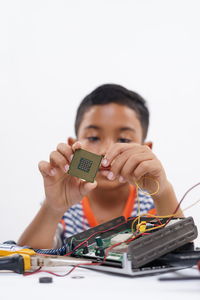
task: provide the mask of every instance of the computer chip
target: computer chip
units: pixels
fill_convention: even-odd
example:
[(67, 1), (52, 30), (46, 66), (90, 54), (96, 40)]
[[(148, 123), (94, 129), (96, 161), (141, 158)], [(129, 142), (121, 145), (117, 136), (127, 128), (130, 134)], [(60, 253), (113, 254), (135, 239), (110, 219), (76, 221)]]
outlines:
[(85, 180), (89, 182), (94, 182), (95, 177), (100, 165), (101, 161), (103, 157), (102, 155), (97, 155), (95, 154), (82, 149), (79, 149), (75, 151), (74, 155), (69, 167), (68, 174)]

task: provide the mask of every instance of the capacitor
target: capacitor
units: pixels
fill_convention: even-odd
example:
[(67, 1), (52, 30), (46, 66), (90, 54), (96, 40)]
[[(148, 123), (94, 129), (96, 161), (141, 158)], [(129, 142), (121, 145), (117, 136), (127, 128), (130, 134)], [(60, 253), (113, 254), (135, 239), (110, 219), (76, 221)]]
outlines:
[(100, 257), (104, 257), (105, 253), (104, 248), (102, 247), (98, 247), (97, 249), (96, 247), (95, 255)]
[(87, 246), (86, 245), (83, 249), (83, 253), (82, 251), (83, 254), (87, 254), (89, 251)]
[(98, 247), (102, 247), (103, 245), (103, 241), (101, 237), (99, 236), (98, 235), (95, 239), (96, 243)]

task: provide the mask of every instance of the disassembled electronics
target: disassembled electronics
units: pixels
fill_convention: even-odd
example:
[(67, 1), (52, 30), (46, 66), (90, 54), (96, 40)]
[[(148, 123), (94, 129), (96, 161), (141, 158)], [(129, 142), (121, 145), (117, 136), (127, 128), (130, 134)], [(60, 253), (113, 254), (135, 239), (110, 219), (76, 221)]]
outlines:
[[(140, 223), (147, 228), (146, 233), (138, 230), (138, 223), (133, 226), (134, 218), (130, 218), (127, 222), (124, 217), (120, 217), (95, 227), (66, 239), (66, 243), (71, 246), (73, 252), (72, 256), (91, 260), (94, 262), (99, 262), (99, 265), (91, 265), (86, 267), (89, 268), (132, 276), (141, 276), (151, 274), (155, 274), (179, 269), (185, 266), (191, 266), (200, 259), (200, 251), (191, 250), (187, 251), (188, 244), (191, 248), (191, 243), (197, 236), (197, 230), (192, 217), (177, 219), (173, 218), (166, 226), (164, 226), (168, 219), (167, 218), (159, 219), (159, 225), (157, 217), (153, 218), (141, 217)], [(173, 254), (174, 250), (179, 258), (179, 263), (174, 263)], [(184, 254), (181, 260), (182, 247), (186, 247)], [(190, 259), (193, 254), (193, 260)]]
[(82, 149), (79, 149), (75, 151), (75, 152), (69, 167), (68, 174), (85, 180), (86, 181), (90, 182), (94, 182), (95, 177), (100, 165), (103, 156), (92, 153)]
[(176, 270), (197, 265), (200, 260), (200, 250), (195, 249), (192, 242), (197, 236), (197, 230), (192, 217), (184, 218), (174, 218), (169, 220), (169, 218), (149, 217), (134, 217), (127, 220), (122, 216), (70, 237), (65, 240), (64, 246), (58, 249), (31, 249), (11, 244), (0, 244), (0, 270), (11, 270), (18, 273), (23, 273), (29, 270), (33, 270), (43, 266), (56, 266), (75, 265), (95, 269), (101, 271), (116, 273), (134, 277), (137, 276), (152, 275)]

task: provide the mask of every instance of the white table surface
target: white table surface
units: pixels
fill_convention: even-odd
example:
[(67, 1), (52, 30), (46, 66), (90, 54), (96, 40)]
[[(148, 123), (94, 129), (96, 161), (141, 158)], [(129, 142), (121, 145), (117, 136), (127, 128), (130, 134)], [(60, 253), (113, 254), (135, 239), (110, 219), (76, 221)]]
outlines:
[[(200, 280), (180, 281), (159, 281), (158, 278), (162, 276), (177, 276), (181, 274), (186, 275), (200, 275), (198, 269), (186, 269), (173, 273), (169, 273), (160, 275), (136, 278), (127, 277), (80, 268), (78, 268), (66, 277), (58, 277), (44, 273), (40, 273), (29, 276), (24, 276), (19, 274), (0, 272), (0, 296), (2, 300), (13, 299), (35, 299), (45, 299), (49, 300), (54, 299), (84, 299), (88, 300), (93, 299), (133, 299), (137, 296), (140, 299), (168, 299), (195, 300), (200, 298)], [(45, 284), (39, 283), (39, 278), (44, 276), (51, 276), (53, 279), (53, 283)], [(72, 268), (69, 266), (66, 267), (53, 268), (49, 269), (61, 274)], [(79, 276), (79, 275), (84, 277), (80, 279), (74, 279), (73, 276)]]

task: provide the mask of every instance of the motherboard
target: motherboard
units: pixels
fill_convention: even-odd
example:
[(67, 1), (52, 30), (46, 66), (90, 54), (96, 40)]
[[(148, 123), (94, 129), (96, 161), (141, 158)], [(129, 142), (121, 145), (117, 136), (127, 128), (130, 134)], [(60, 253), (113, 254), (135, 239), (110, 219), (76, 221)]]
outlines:
[[(200, 259), (200, 252), (194, 250), (194, 246), (192, 242), (197, 236), (197, 230), (192, 217), (184, 218), (172, 218), (167, 224), (168, 218), (156, 218), (142, 217), (138, 220), (137, 218), (130, 218), (127, 220), (122, 216), (73, 236), (66, 239), (65, 243), (69, 245), (71, 256), (92, 260), (94, 263), (85, 267), (109, 272), (118, 273), (131, 276), (137, 276), (160, 273), (173, 270), (188, 265), (192, 265), (196, 260)], [(181, 255), (187, 251), (187, 259), (182, 260)], [(173, 253), (177, 256), (173, 259)], [(196, 259), (191, 260), (191, 252), (192, 257)]]

